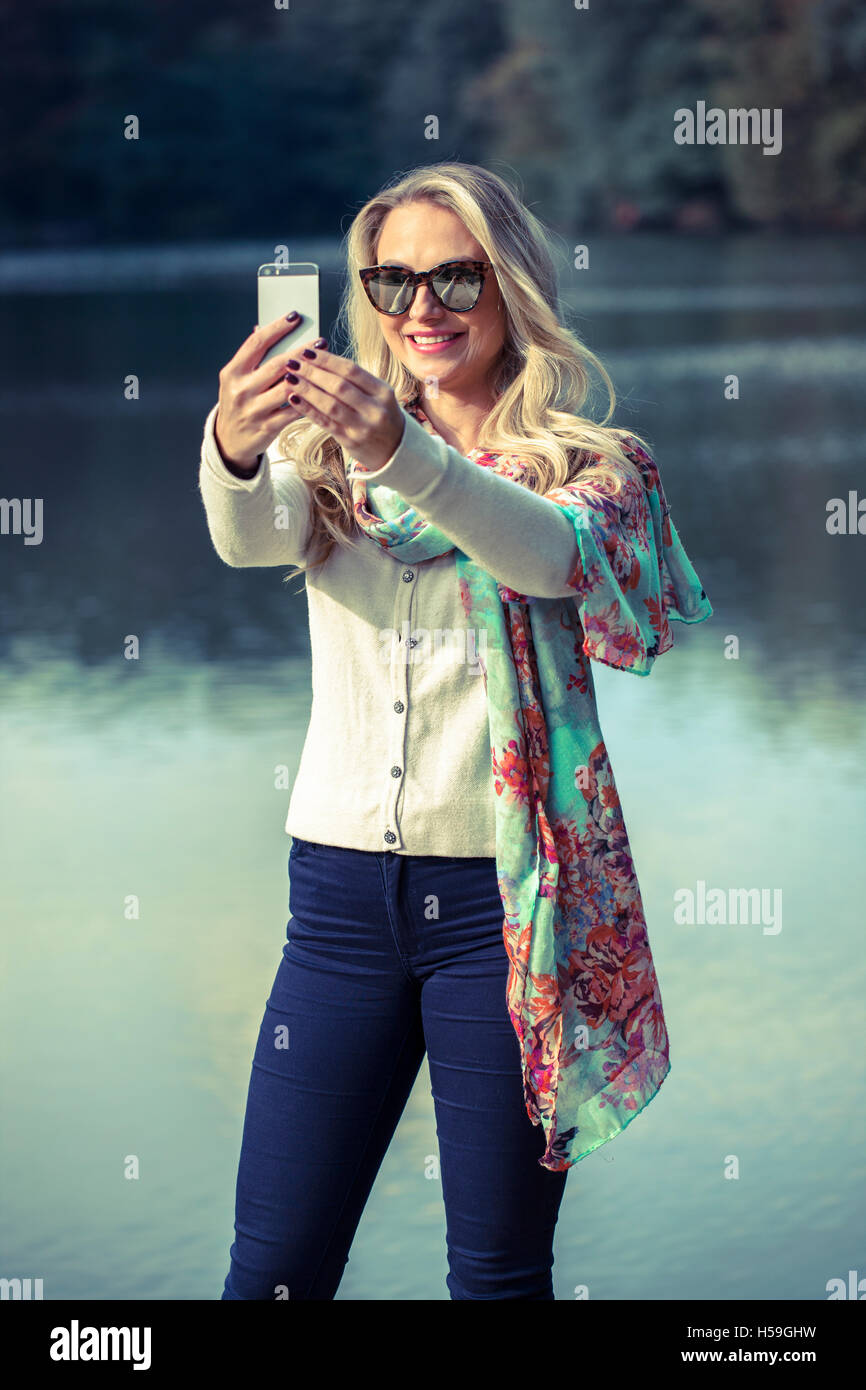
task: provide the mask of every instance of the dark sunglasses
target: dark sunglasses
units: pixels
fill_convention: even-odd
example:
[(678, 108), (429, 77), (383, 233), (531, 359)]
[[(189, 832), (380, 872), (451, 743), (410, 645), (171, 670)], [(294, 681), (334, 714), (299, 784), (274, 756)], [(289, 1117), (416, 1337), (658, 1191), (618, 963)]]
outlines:
[(485, 261), (449, 261), (424, 272), (414, 272), (395, 266), (373, 266), (359, 270), (359, 275), (369, 300), (379, 312), (391, 315), (403, 314), (411, 307), (419, 285), (428, 284), (439, 302), (448, 310), (459, 313), (468, 312), (476, 306), (483, 287), (486, 272), (493, 270), (492, 264)]

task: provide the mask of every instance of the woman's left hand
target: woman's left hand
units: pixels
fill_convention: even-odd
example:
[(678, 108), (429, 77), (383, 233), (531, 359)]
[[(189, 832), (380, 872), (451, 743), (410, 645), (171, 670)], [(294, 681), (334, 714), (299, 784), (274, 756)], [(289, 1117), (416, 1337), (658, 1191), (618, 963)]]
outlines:
[(388, 463), (400, 443), (405, 426), (405, 416), (391, 387), (348, 359), (320, 348), (308, 349), (314, 355), (311, 360), (302, 352), (294, 359), (300, 365), (287, 369), (300, 379), (296, 383), (286, 382), (293, 408), (312, 421), (326, 428), (346, 453), (372, 472)]

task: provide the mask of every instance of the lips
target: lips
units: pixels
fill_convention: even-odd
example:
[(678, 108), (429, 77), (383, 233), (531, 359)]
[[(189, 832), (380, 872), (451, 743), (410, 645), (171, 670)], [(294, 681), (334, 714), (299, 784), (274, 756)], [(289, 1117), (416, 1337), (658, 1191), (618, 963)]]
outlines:
[(456, 331), (445, 334), (422, 334), (416, 335), (406, 334), (407, 339), (417, 351), (424, 353), (430, 353), (444, 350), (460, 337), (463, 336), (463, 331)]

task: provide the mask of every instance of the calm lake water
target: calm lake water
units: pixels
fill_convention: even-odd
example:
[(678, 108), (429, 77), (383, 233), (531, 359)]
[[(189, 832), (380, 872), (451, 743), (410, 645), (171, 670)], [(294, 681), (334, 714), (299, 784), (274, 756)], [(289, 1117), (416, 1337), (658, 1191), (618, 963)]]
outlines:
[[(252, 1051), (287, 929), (287, 788), (275, 785), (275, 768), (297, 769), (311, 698), (305, 595), (278, 570), (231, 570), (212, 552), (196, 480), (201, 433), (222, 366), (256, 321), (254, 272), (270, 249), (256, 245), (75, 257), (0, 256), (2, 496), (44, 498), (43, 543), (0, 535), (2, 984), (0, 1276), (43, 1277), (45, 1298), (219, 1299), (228, 1263), (237, 1161)], [(864, 1268), (864, 744), (864, 536), (827, 534), (827, 501), (864, 490), (866, 319), (862, 241), (647, 238), (595, 241), (591, 269), (563, 282), (581, 332), (610, 368), (623, 399), (617, 419), (650, 438), (680, 533), (716, 610), (708, 624), (675, 628), (676, 645), (645, 682), (597, 665), (599, 707), (634, 851), (671, 1038), (672, 1069), (658, 1096), (625, 1132), (570, 1170), (558, 1228), (554, 1277), (558, 1300), (586, 1284), (591, 1299), (825, 1299), (827, 1281)], [(338, 1299), (447, 1299), (444, 1214), (438, 1182), (425, 1176), (437, 1137), (425, 1063), (363, 1216)], [(678, 924), (674, 894), (697, 886), (781, 890), (781, 926)], [(327, 324), (335, 314), (340, 264), (330, 244), (292, 250), (323, 265)], [(140, 636), (140, 660), (123, 660), (124, 636)], [(123, 399), (127, 374), (140, 377), (140, 400)], [(126, 1155), (138, 1155), (140, 1179), (124, 1178)], [(724, 399), (727, 375), (739, 377), (739, 400)], [(130, 894), (141, 901), (136, 921), (124, 915)]]

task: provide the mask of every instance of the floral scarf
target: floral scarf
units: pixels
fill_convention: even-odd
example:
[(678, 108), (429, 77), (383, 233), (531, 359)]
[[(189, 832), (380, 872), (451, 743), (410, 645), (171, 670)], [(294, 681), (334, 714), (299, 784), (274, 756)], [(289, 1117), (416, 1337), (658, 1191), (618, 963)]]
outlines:
[[(620, 436), (625, 454), (636, 465), (642, 485), (623, 470), (624, 490), (615, 497), (608, 485), (576, 479), (545, 494), (570, 517), (578, 552), (570, 582), (575, 597), (550, 599), (518, 594), (495, 580), (390, 488), (363, 480), (364, 467), (352, 459), (351, 482), (355, 516), (364, 534), (400, 560), (418, 561), (454, 549), (461, 598), (468, 623), (487, 635), (482, 670), (488, 706), (495, 804), (497, 877), (504, 910), (503, 937), (510, 965), (505, 1001), (521, 1050), (524, 1098), (529, 1118), (543, 1127), (546, 1141), (541, 1167), (563, 1171), (622, 1131), (657, 1093), (670, 1068), (668, 1037), (640, 893), (620, 803), (598, 718), (590, 658), (639, 675), (648, 675), (655, 659), (674, 645), (669, 619), (695, 624), (714, 611), (677, 535), (654, 460), (629, 436)], [(467, 457), (508, 476), (519, 477), (524, 459), (472, 449)], [(427, 423), (418, 393), (403, 405), (422, 425)]]

